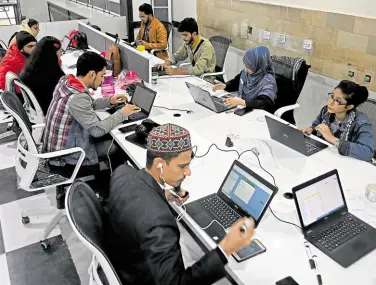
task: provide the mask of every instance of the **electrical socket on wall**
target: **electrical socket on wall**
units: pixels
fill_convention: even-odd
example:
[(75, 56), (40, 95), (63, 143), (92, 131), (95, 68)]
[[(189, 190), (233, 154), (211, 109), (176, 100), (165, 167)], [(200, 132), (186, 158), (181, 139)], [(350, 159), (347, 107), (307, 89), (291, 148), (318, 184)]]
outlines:
[(282, 33), (281, 33), (279, 34), (278, 34), (277, 38), (277, 42), (281, 44), (285, 44), (286, 42), (286, 35)]
[(353, 71), (349, 71), (348, 73), (348, 77), (353, 78), (355, 76), (355, 72)]
[(271, 32), (266, 30), (265, 30), (263, 34), (263, 39), (266, 40), (270, 40), (271, 34)]
[(248, 34), (251, 35), (252, 35), (253, 29), (251, 26), (248, 26), (247, 29)]
[(308, 50), (312, 50), (313, 42), (311, 39), (306, 39), (308, 40), (304, 40), (303, 47), (304, 49)]
[(372, 77), (370, 75), (366, 74), (364, 80), (364, 82), (369, 83), (371, 82)]

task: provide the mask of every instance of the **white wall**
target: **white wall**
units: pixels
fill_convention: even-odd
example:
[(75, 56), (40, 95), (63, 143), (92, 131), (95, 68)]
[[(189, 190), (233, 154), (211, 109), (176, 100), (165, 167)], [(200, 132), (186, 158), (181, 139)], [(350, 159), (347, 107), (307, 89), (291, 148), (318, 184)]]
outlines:
[(27, 17), (28, 18), (33, 18), (35, 19), (39, 22), (47, 22), (49, 21), (49, 17), (47, 4), (47, 0), (19, 0), (21, 8), (22, 15)]
[[(309, 9), (331, 12), (346, 14), (371, 18), (376, 18), (376, 0), (242, 0), (240, 1), (256, 2), (272, 4), (293, 7)], [(204, 0), (197, 0), (202, 1)]]
[(205, 1), (203, 0), (173, 0), (172, 3), (172, 19), (175, 21), (181, 21), (185, 18), (187, 17), (191, 17), (197, 19), (197, 1)]

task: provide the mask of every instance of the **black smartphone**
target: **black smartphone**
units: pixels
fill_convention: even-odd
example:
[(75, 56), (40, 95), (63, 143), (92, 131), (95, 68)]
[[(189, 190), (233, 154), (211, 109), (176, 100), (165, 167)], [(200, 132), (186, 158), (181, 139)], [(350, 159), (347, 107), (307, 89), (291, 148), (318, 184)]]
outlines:
[(287, 277), (281, 280), (276, 282), (276, 285), (300, 285), (290, 276), (288, 277)]
[(258, 239), (254, 239), (249, 246), (237, 252), (232, 255), (235, 259), (237, 262), (241, 262), (258, 255), (265, 252), (266, 250), (266, 248)]
[(253, 109), (249, 108), (241, 108), (243, 109), (239, 109), (234, 112), (234, 114), (239, 115), (237, 116), (242, 116), (248, 113), (253, 111)]
[(138, 124), (132, 124), (121, 128), (119, 128), (119, 132), (120, 131), (123, 133), (128, 133), (134, 131), (135, 131), (135, 129), (137, 125)]

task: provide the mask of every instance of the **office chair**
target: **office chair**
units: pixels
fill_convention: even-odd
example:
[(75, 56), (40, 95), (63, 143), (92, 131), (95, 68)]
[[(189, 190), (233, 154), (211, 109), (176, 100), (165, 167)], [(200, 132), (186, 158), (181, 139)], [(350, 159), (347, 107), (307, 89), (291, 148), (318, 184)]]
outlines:
[[(68, 218), (69, 222), (72, 227), (74, 232), (80, 240), (93, 254), (93, 259), (88, 271), (90, 278), (89, 284), (94, 284), (103, 285), (103, 282), (108, 281), (104, 284), (121, 285), (121, 282), (115, 270), (105, 252), (103, 243), (105, 227), (104, 226), (104, 211), (100, 202), (92, 189), (84, 182), (77, 180), (71, 186), (67, 192), (65, 203)], [(102, 281), (98, 273), (99, 268), (101, 268), (107, 280)]]
[[(367, 101), (357, 107), (357, 109), (366, 115), (370, 121), (372, 125), (372, 129), (374, 138), (376, 139), (376, 100), (369, 98)], [(376, 149), (376, 141), (375, 143), (375, 151)], [(374, 155), (374, 159), (376, 156), (376, 152)]]
[(169, 38), (173, 28), (173, 24), (170, 22), (165, 21), (161, 21), (161, 22), (165, 27), (167, 31), (167, 47), (164, 49), (154, 49), (149, 52), (154, 55), (155, 55), (155, 52), (163, 51), (167, 51), (165, 52), (169, 53), (169, 47), (168, 42), (169, 44)]
[[(16, 162), (15, 168), (18, 176), (17, 183), (18, 188), (30, 192), (36, 191), (52, 187), (57, 187), (56, 192), (56, 196), (58, 201), (65, 193), (64, 185), (73, 183), (85, 157), (85, 153), (82, 148), (78, 147), (49, 153), (41, 153), (40, 149), (40, 145), (37, 144), (32, 132), (36, 129), (44, 128), (44, 124), (34, 125), (32, 126), (28, 116), (18, 97), (10, 92), (5, 92), (1, 94), (1, 101), (4, 107), (13, 117), (17, 122), (22, 131), (18, 138), (17, 149)], [(62, 157), (74, 153), (80, 153), (80, 157), (71, 177), (68, 178), (58, 174), (49, 173), (47, 159)], [(40, 239), (41, 246), (45, 250), (50, 247), (47, 238), (52, 231), (58, 224), (61, 219), (65, 216), (65, 212), (58, 203), (58, 210), (45, 229)], [(45, 209), (36, 209), (22, 212), (22, 223), (26, 224), (30, 223), (30, 216), (38, 216), (57, 211), (52, 207)]]
[(286, 57), (272, 56), (273, 67), (275, 74), (276, 81), (278, 89), (274, 115), (283, 119), (295, 125), (295, 121), (293, 111), (301, 106), (298, 103), (298, 99), (303, 88), (309, 71), (310, 65), (307, 65), (305, 59)]
[[(216, 63), (215, 72), (211, 73), (207, 73), (200, 76), (203, 80), (205, 77), (214, 76), (220, 81), (223, 82), (227, 82), (227, 78), (225, 72), (225, 62), (228, 50), (231, 45), (232, 41), (230, 38), (223, 36), (214, 36), (210, 38), (209, 39), (209, 40), (212, 44), (214, 48), (216, 55)], [(178, 67), (182, 68), (185, 66), (191, 65), (191, 63), (183, 63)]]

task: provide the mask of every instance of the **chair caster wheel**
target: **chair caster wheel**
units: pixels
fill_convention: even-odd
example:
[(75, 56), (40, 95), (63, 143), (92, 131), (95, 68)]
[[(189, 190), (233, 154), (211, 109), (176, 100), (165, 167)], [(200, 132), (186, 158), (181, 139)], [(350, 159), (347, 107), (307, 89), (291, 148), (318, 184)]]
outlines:
[(26, 216), (27, 217), (22, 217), (22, 223), (25, 225), (30, 223), (30, 218)]
[(46, 241), (41, 241), (40, 244), (43, 250), (45, 251), (50, 248), (51, 245), (50, 242)]

